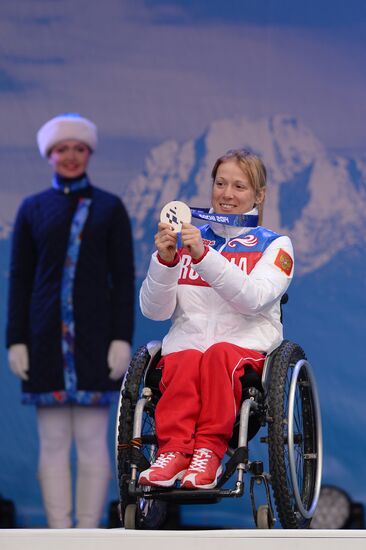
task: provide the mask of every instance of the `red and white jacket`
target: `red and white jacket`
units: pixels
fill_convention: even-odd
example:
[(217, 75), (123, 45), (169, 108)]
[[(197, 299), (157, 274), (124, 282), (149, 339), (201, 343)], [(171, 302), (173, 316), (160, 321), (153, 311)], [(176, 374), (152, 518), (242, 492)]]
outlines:
[(152, 256), (148, 272), (140, 291), (140, 305), (143, 315), (154, 320), (166, 320), (171, 318), (172, 326), (163, 340), (162, 355), (188, 349), (205, 350), (215, 343), (226, 341), (246, 348), (268, 353), (277, 347), (284, 338), (280, 318), (280, 300), (290, 284), (293, 274), (293, 248), (289, 238), (275, 233), (263, 227), (241, 228), (211, 223), (200, 228), (203, 241), (209, 248), (207, 254), (197, 263), (193, 263), (188, 251), (183, 248), (177, 249), (181, 261), (172, 267), (160, 263), (156, 251)]

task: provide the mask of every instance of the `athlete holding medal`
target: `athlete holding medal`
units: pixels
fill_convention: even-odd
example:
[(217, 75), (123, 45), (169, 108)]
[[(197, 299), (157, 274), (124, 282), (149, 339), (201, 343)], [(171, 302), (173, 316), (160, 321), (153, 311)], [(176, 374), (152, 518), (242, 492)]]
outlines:
[[(265, 356), (278, 346), (283, 338), (280, 308), (280, 300), (290, 284), (293, 274), (293, 249), (290, 239), (260, 226), (266, 189), (266, 170), (260, 158), (246, 150), (231, 150), (217, 160), (212, 171), (212, 209), (190, 209), (183, 203), (174, 200), (163, 208), (155, 239), (156, 251), (152, 256), (148, 272), (140, 292), (140, 305), (143, 314), (150, 319), (159, 320), (171, 319), (172, 325), (162, 344), (162, 376), (160, 386), (162, 395), (156, 408), (156, 431), (159, 447), (158, 457), (151, 467), (140, 474), (139, 485), (170, 487), (180, 480), (182, 489), (214, 488), (222, 472), (221, 462), (231, 437), (235, 420), (240, 407), (242, 388), (240, 379), (249, 366), (260, 374), (263, 368)], [(198, 228), (191, 224), (191, 215), (209, 222)]]

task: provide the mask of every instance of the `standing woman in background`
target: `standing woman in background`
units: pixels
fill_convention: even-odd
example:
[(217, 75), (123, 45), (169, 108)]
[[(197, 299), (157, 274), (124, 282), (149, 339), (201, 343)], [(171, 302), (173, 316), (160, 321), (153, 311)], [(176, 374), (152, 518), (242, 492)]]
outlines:
[(95, 528), (99, 526), (111, 475), (111, 469), (107, 438), (110, 404), (117, 399), (121, 379), (129, 363), (133, 328), (134, 286), (134, 266), (130, 221), (124, 205), (118, 197), (92, 185), (86, 173), (89, 160), (97, 145), (97, 127), (89, 120), (73, 113), (52, 118), (40, 128), (37, 137), (40, 154), (47, 159), (54, 172), (50, 189), (25, 198), (18, 212), (14, 229), (11, 258), (7, 334), (8, 355), (10, 368), (22, 381), (22, 403), (36, 405), (40, 448), (38, 474), (49, 527), (54, 528), (73, 527), (70, 458), (71, 443), (75, 440), (77, 455), (76, 510), (77, 528)]

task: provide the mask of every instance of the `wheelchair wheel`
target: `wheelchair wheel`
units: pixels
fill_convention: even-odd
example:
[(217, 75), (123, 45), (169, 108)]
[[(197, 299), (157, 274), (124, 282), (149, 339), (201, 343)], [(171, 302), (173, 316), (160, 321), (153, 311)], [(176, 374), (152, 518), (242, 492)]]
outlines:
[(303, 351), (298, 345), (285, 340), (278, 349), (271, 365), (269, 389), (267, 398), (269, 421), (268, 433), (269, 455), (269, 464), (273, 491), (277, 510), (282, 527), (288, 529), (296, 529), (307, 528), (315, 511), (320, 491), (322, 463), (322, 442), (320, 410), (315, 381), (309, 364)]
[[(130, 444), (133, 434), (134, 410), (142, 391), (145, 372), (151, 361), (151, 355), (145, 345), (137, 351), (132, 360), (122, 386), (118, 412), (118, 420), (116, 453), (121, 510), (121, 521), (127, 529), (158, 529), (165, 521), (167, 513), (167, 506), (165, 502), (152, 499), (139, 498), (135, 499), (129, 495), (128, 488), (131, 478), (131, 464), (134, 460), (132, 454), (133, 450)], [(157, 451), (154, 416), (154, 405), (153, 404), (144, 410), (142, 422), (142, 446), (141, 450), (148, 463), (153, 462)]]
[(136, 504), (128, 504), (125, 509), (123, 522), (125, 529), (135, 529), (136, 527), (136, 514), (137, 508)]

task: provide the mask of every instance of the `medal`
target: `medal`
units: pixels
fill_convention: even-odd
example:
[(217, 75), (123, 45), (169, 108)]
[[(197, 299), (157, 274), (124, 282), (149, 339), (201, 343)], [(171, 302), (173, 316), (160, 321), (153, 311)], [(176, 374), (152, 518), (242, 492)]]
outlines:
[(171, 201), (164, 206), (161, 212), (160, 217), (160, 221), (163, 223), (168, 223), (172, 227), (173, 231), (177, 233), (181, 231), (182, 227), (182, 223), (191, 223), (191, 211), (189, 207), (182, 201)]

